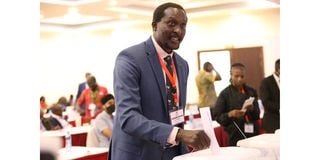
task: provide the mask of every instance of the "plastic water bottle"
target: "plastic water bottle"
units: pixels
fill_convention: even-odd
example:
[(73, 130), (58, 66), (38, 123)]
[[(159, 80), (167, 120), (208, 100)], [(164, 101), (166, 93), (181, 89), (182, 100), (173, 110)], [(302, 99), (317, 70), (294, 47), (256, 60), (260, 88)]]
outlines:
[(67, 129), (66, 132), (65, 139), (66, 143), (65, 144), (66, 148), (66, 152), (70, 152), (71, 150), (72, 144), (72, 140), (71, 135), (69, 129)]
[(190, 111), (189, 118), (189, 125), (191, 129), (194, 129), (193, 121), (194, 119), (193, 113)]

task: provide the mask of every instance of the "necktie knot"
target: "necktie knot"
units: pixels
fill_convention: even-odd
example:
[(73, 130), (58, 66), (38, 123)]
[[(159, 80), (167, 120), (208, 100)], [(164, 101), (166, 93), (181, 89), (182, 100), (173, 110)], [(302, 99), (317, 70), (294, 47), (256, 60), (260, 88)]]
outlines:
[(166, 62), (167, 66), (171, 66), (172, 64), (171, 56), (170, 55), (164, 58), (164, 59)]

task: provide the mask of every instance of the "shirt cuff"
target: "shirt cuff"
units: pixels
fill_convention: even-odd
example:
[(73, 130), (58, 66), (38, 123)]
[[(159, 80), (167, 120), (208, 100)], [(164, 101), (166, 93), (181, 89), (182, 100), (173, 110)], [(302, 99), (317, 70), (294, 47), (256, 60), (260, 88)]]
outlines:
[(179, 143), (175, 141), (177, 133), (179, 129), (178, 127), (174, 127), (171, 132), (168, 138), (167, 143), (171, 144), (171, 146), (174, 146), (178, 144)]

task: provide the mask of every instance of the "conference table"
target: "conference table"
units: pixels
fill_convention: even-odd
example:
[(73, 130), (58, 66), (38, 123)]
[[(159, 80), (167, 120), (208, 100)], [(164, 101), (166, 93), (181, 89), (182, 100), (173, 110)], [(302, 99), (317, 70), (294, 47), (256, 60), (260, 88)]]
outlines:
[[(91, 129), (91, 126), (89, 125), (85, 125), (87, 126), (70, 127), (69, 130), (71, 134), (72, 142), (72, 146), (86, 146), (87, 135), (89, 130)], [(64, 148), (65, 144), (65, 138), (66, 130), (64, 129), (60, 130), (46, 131), (40, 133), (41, 136), (50, 137), (61, 137), (63, 143), (62, 145)]]
[(256, 136), (241, 140), (237, 142), (237, 146), (244, 148), (252, 148), (259, 149), (263, 154), (266, 160), (280, 160), (280, 130), (276, 130), (275, 133), (267, 133), (261, 134)]
[(220, 147), (219, 152), (215, 154), (212, 153), (210, 149), (207, 149), (189, 153), (182, 155), (174, 157), (173, 160), (260, 160), (263, 156), (262, 152), (258, 149), (251, 148), (237, 147)]
[(76, 146), (72, 146), (71, 151), (67, 152), (65, 147), (58, 150), (58, 160), (106, 160), (108, 156), (108, 148), (100, 147), (90, 147)]

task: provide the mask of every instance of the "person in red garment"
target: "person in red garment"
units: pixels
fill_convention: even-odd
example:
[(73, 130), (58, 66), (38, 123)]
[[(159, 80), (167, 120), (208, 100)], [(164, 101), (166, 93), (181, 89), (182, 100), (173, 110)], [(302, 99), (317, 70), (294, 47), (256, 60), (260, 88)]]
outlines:
[[(83, 91), (81, 95), (77, 101), (75, 108), (82, 116), (84, 112), (86, 121), (90, 121), (90, 120), (95, 118), (102, 110), (101, 109), (102, 104), (100, 103), (102, 97), (108, 94), (108, 91), (106, 87), (101, 86), (96, 82), (96, 78), (94, 76), (90, 76), (87, 80), (87, 85), (88, 83), (89, 88)], [(85, 110), (81, 109), (80, 107), (85, 101), (86, 105)]]

